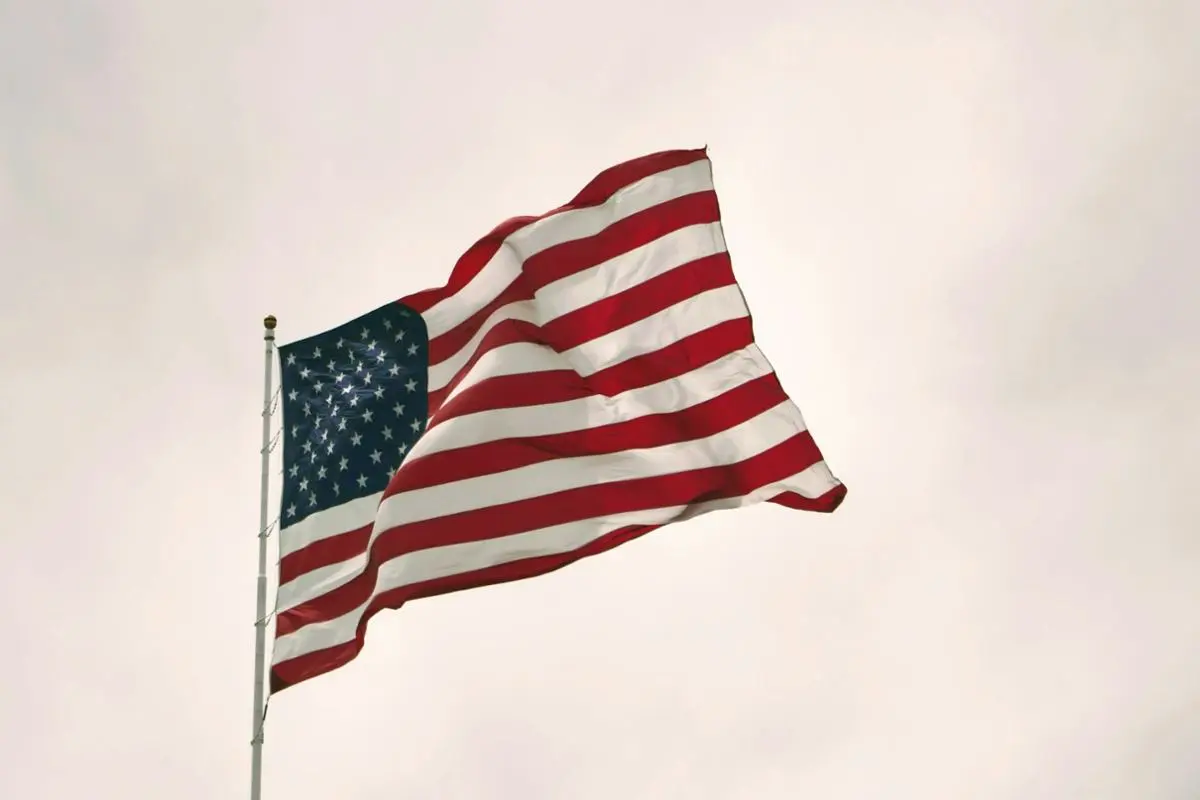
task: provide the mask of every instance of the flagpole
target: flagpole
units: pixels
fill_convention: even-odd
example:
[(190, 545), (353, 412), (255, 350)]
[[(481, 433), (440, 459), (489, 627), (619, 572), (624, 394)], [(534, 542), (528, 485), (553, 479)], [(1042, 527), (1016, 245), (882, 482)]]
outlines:
[(261, 800), (263, 725), (265, 718), (265, 656), (267, 613), (267, 553), (271, 435), (272, 373), (276, 319), (272, 314), (264, 318), (264, 372), (262, 422), (260, 523), (258, 541), (257, 601), (255, 623), (255, 649), (251, 779), (250, 800)]

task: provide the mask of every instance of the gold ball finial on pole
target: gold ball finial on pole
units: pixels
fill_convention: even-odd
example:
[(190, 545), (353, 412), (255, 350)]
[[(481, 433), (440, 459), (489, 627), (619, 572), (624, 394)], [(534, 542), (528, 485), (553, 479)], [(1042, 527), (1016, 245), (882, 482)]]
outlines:
[(275, 330), (277, 323), (277, 318), (273, 315), (269, 315), (264, 318), (263, 323), (265, 329), (270, 330)]

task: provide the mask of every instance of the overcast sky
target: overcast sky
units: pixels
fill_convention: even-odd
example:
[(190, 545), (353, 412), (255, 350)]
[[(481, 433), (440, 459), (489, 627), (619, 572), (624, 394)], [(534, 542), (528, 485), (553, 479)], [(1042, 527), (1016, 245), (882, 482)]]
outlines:
[(709, 144), (731, 254), (767, 352), (850, 496), (829, 518), (766, 505), (692, 520), (544, 578), (425, 601), (376, 617), (358, 661), (275, 697), (267, 723), (266, 800), (778, 800), (1196, 800), (1200, 791), (1200, 210), (1200, 7), (1187, 0), (840, 1), (688, 0), (376, 2), (185, 0), (0, 0), (0, 552), (0, 796), (21, 800), (245, 797), (248, 786), (263, 315), (278, 314), (282, 341), (308, 336), (412, 291), (442, 284), (458, 254), (504, 218), (559, 206), (605, 166), (655, 150)]

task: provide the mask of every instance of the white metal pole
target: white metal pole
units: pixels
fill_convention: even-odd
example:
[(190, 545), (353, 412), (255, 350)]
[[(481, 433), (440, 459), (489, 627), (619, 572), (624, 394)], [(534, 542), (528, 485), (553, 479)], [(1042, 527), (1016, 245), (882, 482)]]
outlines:
[(258, 543), (257, 601), (255, 624), (255, 650), (251, 779), (250, 800), (261, 800), (262, 759), (265, 692), (265, 660), (267, 601), (267, 545), (268, 533), (271, 433), (272, 373), (276, 318), (269, 314), (264, 320), (264, 384), (262, 418), (260, 525)]

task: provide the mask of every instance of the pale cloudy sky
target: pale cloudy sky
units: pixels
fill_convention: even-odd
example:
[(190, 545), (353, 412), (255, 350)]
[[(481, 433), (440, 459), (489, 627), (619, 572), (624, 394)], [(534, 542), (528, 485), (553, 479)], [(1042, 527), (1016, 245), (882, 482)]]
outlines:
[(17, 800), (246, 797), (249, 755), (262, 315), (278, 314), (283, 341), (319, 332), (400, 295), (441, 284), (459, 253), (503, 218), (558, 206), (604, 166), (655, 150), (709, 144), (735, 266), (755, 314), (759, 338), (851, 495), (832, 518), (766, 506), (693, 520), (542, 579), (426, 601), (377, 617), (357, 662), (276, 697), (267, 723), (266, 799), (866, 800), (1193, 800), (1200, 795), (1200, 269), (1200, 9), (1186, 0), (945, 2), (710, 0), (327, 2), (0, 0), (0, 404), (0, 796)]

